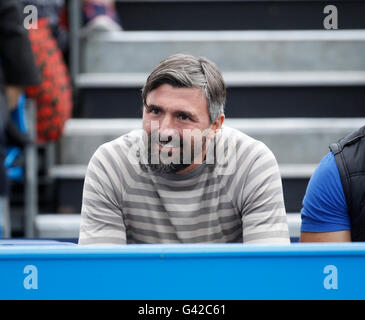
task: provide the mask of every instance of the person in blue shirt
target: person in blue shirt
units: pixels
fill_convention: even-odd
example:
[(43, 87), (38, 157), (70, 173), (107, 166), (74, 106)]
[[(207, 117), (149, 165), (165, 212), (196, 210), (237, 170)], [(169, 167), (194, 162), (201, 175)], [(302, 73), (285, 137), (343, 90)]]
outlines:
[(301, 216), (302, 220), (300, 242), (344, 242), (351, 241), (351, 231), (350, 220), (344, 192), (338, 168), (333, 153), (329, 152), (321, 161), (311, 178), (308, 184), (305, 196), (303, 200), (303, 207), (301, 211)]

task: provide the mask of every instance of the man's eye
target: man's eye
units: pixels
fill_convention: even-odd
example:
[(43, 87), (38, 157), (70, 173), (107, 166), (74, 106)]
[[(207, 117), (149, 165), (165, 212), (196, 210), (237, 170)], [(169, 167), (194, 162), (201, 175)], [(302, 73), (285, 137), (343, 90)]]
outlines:
[(156, 108), (152, 108), (150, 111), (151, 113), (156, 114), (154, 115), (160, 114), (160, 110)]
[(181, 120), (190, 120), (190, 117), (188, 115), (184, 114), (180, 114), (179, 117)]

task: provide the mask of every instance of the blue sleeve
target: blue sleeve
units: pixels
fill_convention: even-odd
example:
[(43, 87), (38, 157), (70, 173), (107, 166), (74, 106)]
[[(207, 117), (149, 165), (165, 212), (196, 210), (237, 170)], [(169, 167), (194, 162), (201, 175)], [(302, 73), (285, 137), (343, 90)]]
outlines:
[(301, 229), (302, 232), (328, 232), (346, 230), (350, 230), (350, 220), (348, 214), (347, 206), (342, 184), (337, 166), (336, 161), (331, 151), (322, 160), (312, 176), (308, 184), (305, 196), (303, 200), (303, 207), (301, 211), (302, 222)]

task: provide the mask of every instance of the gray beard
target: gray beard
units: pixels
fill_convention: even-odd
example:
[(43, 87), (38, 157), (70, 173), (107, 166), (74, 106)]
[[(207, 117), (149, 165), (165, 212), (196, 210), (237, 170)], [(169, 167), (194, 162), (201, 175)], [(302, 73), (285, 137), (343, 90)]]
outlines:
[[(191, 163), (183, 163), (183, 152), (184, 146), (182, 142), (180, 146), (181, 150), (180, 157), (178, 163), (176, 163), (177, 161), (171, 163), (165, 164), (167, 163), (151, 163), (151, 156), (152, 158), (151, 151), (151, 143), (149, 138), (148, 143), (148, 149), (147, 155), (148, 159), (147, 163), (140, 163), (140, 167), (141, 167), (143, 171), (147, 172), (149, 170), (148, 169), (152, 172), (156, 174), (167, 174), (176, 173), (185, 169), (190, 166), (193, 162), (193, 156), (191, 157), (190, 162)], [(205, 143), (204, 141), (203, 147), (205, 147)], [(190, 153), (193, 155), (193, 152)]]
[[(154, 173), (159, 174), (165, 174), (176, 173), (190, 166), (190, 164), (185, 164), (181, 163), (182, 161), (182, 152), (180, 155), (180, 159), (179, 163), (167, 163), (169, 164), (163, 163), (151, 163), (151, 147), (149, 144), (148, 155), (148, 163), (146, 164), (141, 164), (142, 168), (143, 166), (145, 171), (149, 170), (148, 169)], [(181, 148), (183, 147), (181, 144)]]
[(144, 166), (154, 173), (161, 174), (165, 174), (176, 173), (190, 166), (190, 164), (173, 164), (175, 163), (166, 164), (160, 163), (162, 164), (153, 164), (141, 165)]

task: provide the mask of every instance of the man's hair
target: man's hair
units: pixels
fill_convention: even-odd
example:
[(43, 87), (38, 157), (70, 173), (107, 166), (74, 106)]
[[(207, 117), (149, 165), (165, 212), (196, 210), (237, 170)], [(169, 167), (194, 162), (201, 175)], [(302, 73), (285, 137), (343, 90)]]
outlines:
[(149, 76), (142, 90), (142, 99), (145, 106), (147, 105), (146, 100), (148, 93), (164, 84), (168, 84), (174, 87), (185, 88), (195, 87), (198, 88), (202, 88), (208, 102), (208, 109), (210, 120), (213, 123), (220, 115), (224, 113), (224, 109), (226, 98), (226, 87), (221, 73), (214, 63), (203, 57), (195, 57), (191, 55), (183, 54), (175, 54), (162, 61), (152, 72)]

